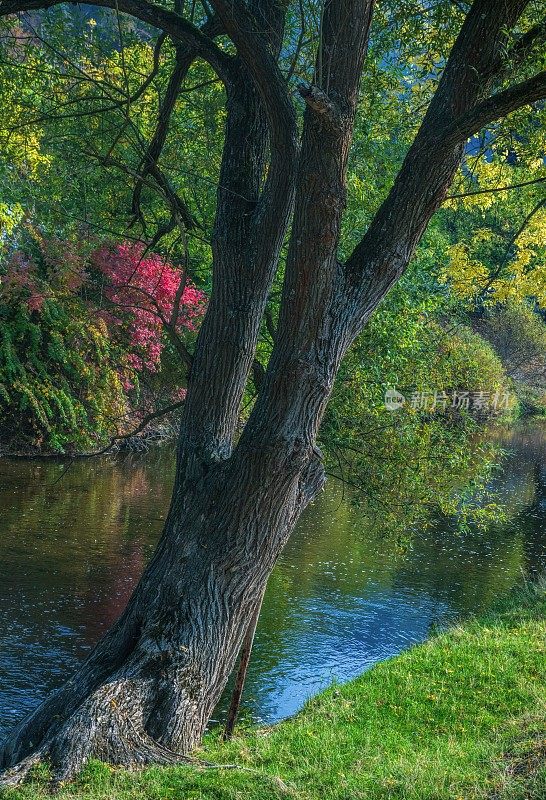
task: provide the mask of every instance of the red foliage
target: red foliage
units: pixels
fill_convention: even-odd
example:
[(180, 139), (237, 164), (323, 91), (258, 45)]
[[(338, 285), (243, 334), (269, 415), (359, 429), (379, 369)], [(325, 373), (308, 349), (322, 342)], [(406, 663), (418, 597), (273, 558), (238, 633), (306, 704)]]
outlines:
[(174, 324), (176, 330), (195, 330), (198, 322), (205, 310), (206, 296), (189, 281), (185, 284), (180, 298), (176, 320), (173, 319), (177, 297), (184, 275), (160, 256), (152, 253), (147, 254), (143, 245), (138, 243), (125, 243), (117, 245), (100, 247), (92, 256), (92, 264), (107, 278), (108, 284), (106, 291), (107, 297), (116, 308), (105, 316), (110, 325), (125, 325), (128, 332), (130, 349), (135, 350), (128, 356), (128, 365), (137, 370), (144, 368), (155, 372), (159, 367), (164, 340), (163, 333), (164, 323)]

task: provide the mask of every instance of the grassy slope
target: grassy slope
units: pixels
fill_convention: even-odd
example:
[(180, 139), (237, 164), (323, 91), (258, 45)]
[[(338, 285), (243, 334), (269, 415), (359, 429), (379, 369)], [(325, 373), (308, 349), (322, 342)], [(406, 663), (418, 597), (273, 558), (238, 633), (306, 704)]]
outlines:
[[(529, 589), (496, 613), (467, 623), (372, 669), (360, 678), (344, 686), (332, 688), (310, 701), (297, 717), (273, 728), (241, 732), (230, 744), (222, 745), (213, 734), (207, 738), (201, 757), (217, 763), (238, 763), (247, 769), (154, 768), (133, 775), (98, 764), (90, 765), (77, 783), (62, 790), (59, 797), (83, 800), (155, 800), (171, 798), (214, 800), (267, 800), (291, 797), (307, 800), (399, 798), (406, 800), (468, 800), (479, 797), (494, 800), (544, 800), (546, 796), (546, 598), (544, 590)], [(38, 779), (33, 785), (1, 795), (10, 800), (36, 800), (47, 797), (44, 783)]]

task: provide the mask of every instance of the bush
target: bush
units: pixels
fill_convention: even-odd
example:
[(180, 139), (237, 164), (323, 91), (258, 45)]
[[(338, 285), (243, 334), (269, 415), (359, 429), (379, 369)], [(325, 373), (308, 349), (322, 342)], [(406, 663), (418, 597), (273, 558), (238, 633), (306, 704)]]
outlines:
[[(369, 505), (374, 514), (380, 512), (381, 523), (396, 526), (401, 519), (404, 528), (415, 522), (421, 523), (435, 510), (451, 513), (473, 514), (475, 520), (493, 510), (485, 496), (485, 487), (494, 457), (494, 446), (481, 445), (478, 437), (470, 445), (469, 436), (478, 430), (478, 423), (494, 412), (493, 402), (496, 398), (499, 413), (512, 397), (510, 384), (500, 360), (489, 344), (467, 327), (445, 329), (434, 312), (410, 306), (399, 293), (396, 303), (386, 304), (355, 343), (341, 369), (321, 430), (321, 443), (326, 454), (330, 470), (355, 487), (355, 498)], [(385, 391), (394, 386), (405, 398), (405, 402), (396, 412), (385, 407)], [(481, 396), (481, 408), (473, 408), (475, 398)]]
[[(124, 433), (141, 414), (183, 398), (184, 392), (180, 382), (180, 357), (177, 371), (172, 366), (176, 344), (196, 329), (205, 307), (205, 296), (188, 281), (182, 285), (183, 275), (157, 254), (146, 254), (142, 245), (83, 246), (54, 238), (46, 240), (35, 230), (27, 226), (18, 248), (7, 254), (1, 267), (0, 304), (0, 442), (11, 449), (41, 449), (59, 452), (89, 450), (106, 443), (112, 434)], [(170, 367), (166, 372), (177, 375), (178, 383), (164, 388), (161, 375), (164, 352)], [(144, 397), (140, 390), (142, 373), (154, 390)]]
[(122, 353), (112, 344), (105, 322), (78, 294), (85, 279), (84, 263), (69, 245), (56, 241), (46, 242), (35, 236), (31, 253), (14, 252), (5, 262), (0, 290), (0, 435), (2, 443), (13, 448), (41, 448), (61, 452), (67, 449), (88, 449), (106, 440), (116, 420), (123, 416), (128, 406), (123, 387)]

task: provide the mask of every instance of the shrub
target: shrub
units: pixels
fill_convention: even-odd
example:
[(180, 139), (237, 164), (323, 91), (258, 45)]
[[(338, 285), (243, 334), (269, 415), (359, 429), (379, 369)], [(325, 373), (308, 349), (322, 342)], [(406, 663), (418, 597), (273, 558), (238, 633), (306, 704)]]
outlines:
[(34, 231), (29, 252), (15, 251), (5, 260), (0, 291), (0, 435), (3, 443), (16, 448), (41, 448), (62, 452), (66, 449), (87, 449), (103, 442), (112, 428), (113, 422), (126, 412), (127, 402), (122, 385), (122, 372), (119, 367), (121, 355), (113, 345), (105, 323), (78, 294), (86, 278), (83, 261), (72, 246), (59, 240), (44, 241)]
[[(181, 287), (181, 273), (157, 254), (145, 255), (143, 246), (122, 244), (85, 249), (80, 245), (52, 237), (46, 240), (34, 229), (26, 227), (23, 245), (5, 255), (1, 268), (0, 301), (0, 441), (11, 449), (88, 450), (105, 443), (113, 433), (124, 432), (142, 404), (138, 389), (140, 372), (160, 372), (166, 324), (171, 324), (175, 335), (195, 331), (204, 309), (205, 296), (190, 283)], [(183, 387), (176, 387), (176, 398), (183, 397)]]

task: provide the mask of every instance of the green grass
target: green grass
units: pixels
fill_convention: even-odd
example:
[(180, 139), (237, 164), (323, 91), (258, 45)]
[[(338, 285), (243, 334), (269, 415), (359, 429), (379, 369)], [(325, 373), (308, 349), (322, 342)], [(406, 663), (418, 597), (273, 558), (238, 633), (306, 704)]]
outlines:
[[(61, 790), (59, 797), (77, 800), (193, 800), (268, 800), (291, 797), (306, 800), (374, 800), (392, 798), (399, 800), (545, 800), (546, 792), (546, 596), (543, 586), (522, 590), (495, 613), (468, 622), (371, 669), (360, 678), (340, 687), (333, 687), (310, 701), (297, 717), (271, 728), (246, 729), (225, 745), (210, 733), (198, 755), (217, 764), (237, 764), (245, 769), (152, 768), (135, 774), (94, 763), (88, 766), (77, 782)], [(30, 785), (0, 795), (7, 800), (39, 800), (48, 796), (42, 770)]]

